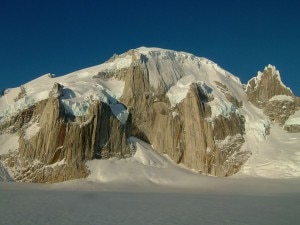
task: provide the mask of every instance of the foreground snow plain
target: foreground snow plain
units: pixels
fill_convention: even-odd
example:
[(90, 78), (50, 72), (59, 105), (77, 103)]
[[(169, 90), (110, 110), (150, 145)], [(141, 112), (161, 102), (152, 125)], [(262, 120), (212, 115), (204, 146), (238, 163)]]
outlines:
[(0, 183), (0, 224), (7, 225), (17, 224), (21, 225), (42, 224), (52, 225), (65, 224), (79, 225), (84, 224), (88, 225), (101, 224), (141, 224), (145, 225), (150, 224), (239, 224), (257, 225), (262, 224), (300, 224), (299, 208), (300, 202), (299, 179), (278, 180), (253, 178), (245, 179), (220, 179), (199, 177), (203, 185), (196, 187), (184, 188), (172, 187), (164, 185), (116, 183), (106, 184), (87, 183), (82, 181), (75, 181), (56, 185), (44, 184)]
[[(226, 178), (208, 177), (187, 169), (180, 165), (176, 165), (165, 156), (160, 155), (153, 151), (151, 146), (135, 138), (130, 138), (131, 143), (135, 146), (136, 151), (131, 158), (122, 160), (94, 160), (87, 163), (92, 173), (88, 178), (53, 184), (32, 184), (8, 182), (0, 182), (0, 225), (16, 225), (43, 224), (54, 225), (63, 224), (67, 225), (96, 224), (165, 224), (246, 224), (250, 225), (267, 224), (300, 224), (300, 179), (296, 172), (299, 162), (298, 158), (292, 158), (293, 155), (297, 156), (299, 149), (299, 140), (295, 134), (281, 133), (278, 127), (274, 127), (266, 142), (262, 143), (255, 154), (241, 172), (232, 177)], [(293, 168), (277, 167), (278, 163), (284, 163), (281, 165), (293, 165)], [(281, 134), (280, 145), (274, 138)]]
[[(224, 224), (299, 224), (300, 220), (299, 211), (300, 197), (299, 193), (293, 193), (277, 192), (271, 189), (297, 184), (290, 181), (284, 185), (283, 181), (264, 181), (254, 180), (242, 182), (234, 182), (229, 185), (233, 189), (229, 192), (228, 187), (222, 187), (224, 181), (219, 181), (215, 183), (218, 187), (211, 190), (197, 191), (178, 189), (170, 189), (166, 187), (158, 186), (154, 187), (128, 186), (124, 189), (116, 186), (111, 190), (109, 185), (99, 186), (96, 191), (93, 184), (93, 190), (81, 190), (77, 187), (72, 190), (51, 185), (1, 184), (0, 193), (1, 201), (0, 224), (22, 224), (46, 224), (50, 225), (67, 224), (131, 224)], [(244, 190), (246, 184), (252, 185), (252, 192), (249, 187)], [(257, 192), (259, 188), (264, 188), (264, 192)], [(241, 187), (235, 186), (241, 184)], [(270, 192), (267, 192), (268, 187)]]

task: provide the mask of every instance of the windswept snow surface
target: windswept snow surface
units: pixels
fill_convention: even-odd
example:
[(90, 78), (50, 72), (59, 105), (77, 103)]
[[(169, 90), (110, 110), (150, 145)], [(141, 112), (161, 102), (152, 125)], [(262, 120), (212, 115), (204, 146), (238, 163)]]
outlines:
[(251, 180), (253, 183), (247, 182), (255, 191), (269, 188), (268, 192), (252, 191), (248, 187), (246, 191), (234, 192), (245, 187), (242, 182), (232, 182), (232, 185), (222, 185), (228, 183), (225, 179), (217, 181), (205, 191), (200, 185), (197, 192), (186, 189), (174, 189), (166, 187), (154, 187), (146, 189), (140, 186), (125, 186), (119, 182), (111, 186), (89, 184), (82, 184), (38, 185), (14, 183), (0, 183), (0, 224), (7, 225), (26, 225), (39, 224), (56, 225), (60, 224), (69, 225), (93, 225), (97, 224), (106, 225), (120, 224), (129, 225), (148, 225), (152, 224), (161, 225), (180, 225), (185, 224), (196, 225), (200, 224), (215, 225), (221, 224), (240, 225), (261, 225), (270, 224), (274, 225), (291, 224), (299, 224), (300, 220), (299, 209), (300, 200), (299, 189), (295, 192), (273, 192), (285, 186), (296, 186), (297, 182), (286, 183), (282, 182)]
[(127, 186), (121, 183), (116, 183), (112, 185), (97, 185), (89, 183), (84, 184), (76, 183), (48, 185), (13, 183), (0, 183), (0, 224), (7, 225), (26, 225), (39, 224), (56, 225), (60, 224), (69, 225), (93, 225), (97, 224), (106, 225), (120, 224), (129, 225), (148, 225), (152, 224), (161, 225), (180, 225), (184, 224), (195, 225), (201, 224), (214, 225), (222, 224), (239, 225), (261, 225), (270, 224), (274, 225), (291, 224), (299, 224), (300, 220), (299, 210), (300, 198), (299, 189), (296, 188), (300, 181), (288, 182), (284, 181), (276, 182), (272, 180), (230, 180), (222, 179), (205, 186), (205, 179), (194, 190), (184, 189), (177, 189), (159, 186)]

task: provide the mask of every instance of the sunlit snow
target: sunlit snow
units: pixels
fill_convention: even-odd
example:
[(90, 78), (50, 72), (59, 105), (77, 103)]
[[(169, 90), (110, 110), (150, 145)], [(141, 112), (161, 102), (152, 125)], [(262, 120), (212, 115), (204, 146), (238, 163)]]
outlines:
[(283, 95), (275, 95), (277, 96), (273, 96), (270, 100), (269, 98), (269, 101), (288, 101), (293, 102), (294, 100), (295, 99), (291, 96)]
[[(123, 124), (126, 120), (128, 115), (126, 108), (119, 106), (120, 111), (116, 111), (116, 107), (113, 106), (122, 95), (125, 82), (114, 79), (110, 79), (94, 78), (93, 76), (98, 74), (103, 68), (114, 68), (110, 62), (108, 66), (104, 63), (102, 66), (89, 68), (60, 77), (53, 77), (47, 74), (36, 79), (22, 86), (24, 93), (24, 97), (17, 99), (18, 95), (22, 90), (19, 88), (9, 90), (4, 96), (0, 98), (0, 121), (6, 119), (10, 116), (15, 115), (22, 110), (26, 109), (40, 101), (48, 98), (54, 83), (59, 83), (63, 85), (62, 102), (67, 113), (77, 116), (83, 116), (87, 114), (91, 99), (92, 100), (100, 100), (112, 106), (112, 110), (116, 117), (120, 119)], [(116, 69), (120, 69), (127, 64), (123, 61), (117, 61)], [(124, 58), (128, 61), (128, 57)]]
[(296, 111), (294, 115), (290, 116), (288, 120), (286, 121), (285, 125), (300, 125), (300, 110), (299, 110), (297, 111)]
[(13, 151), (17, 150), (19, 146), (18, 141), (19, 137), (16, 133), (14, 134), (9, 134), (5, 133), (0, 135), (0, 144), (1, 142), (0, 149), (0, 155), (8, 153), (9, 151)]

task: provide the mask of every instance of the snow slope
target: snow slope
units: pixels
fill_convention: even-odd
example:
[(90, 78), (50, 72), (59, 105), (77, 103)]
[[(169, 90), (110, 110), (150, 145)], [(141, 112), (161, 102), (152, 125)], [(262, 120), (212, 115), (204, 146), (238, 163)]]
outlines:
[[(0, 98), (0, 121), (8, 118), (9, 116), (16, 115), (19, 111), (27, 108), (42, 100), (47, 99), (54, 83), (59, 83), (64, 86), (63, 93), (63, 97), (62, 101), (67, 112), (76, 116), (82, 116), (86, 114), (91, 100), (99, 100), (109, 104), (111, 107), (113, 112), (120, 121), (124, 123), (127, 119), (128, 113), (122, 104), (118, 104), (118, 100), (122, 95), (124, 86), (124, 82), (112, 78), (110, 79), (104, 79), (95, 77), (103, 68), (107, 69), (108, 65), (104, 64), (97, 67), (94, 67), (82, 70), (60, 77), (53, 77), (49, 74), (44, 75), (34, 80), (23, 85), (21, 88), (17, 88), (7, 90), (5, 95)], [(25, 96), (19, 99), (17, 97), (21, 91), (22, 87)]]
[[(131, 158), (124, 159), (94, 160), (88, 162), (87, 164), (92, 174), (86, 179), (89, 181), (99, 183), (112, 183), (116, 182), (144, 184), (159, 184), (180, 186), (186, 184), (186, 179), (190, 179), (199, 175), (197, 173), (175, 164), (166, 156), (162, 156), (153, 149), (152, 146), (134, 137), (128, 139), (135, 146), (136, 152)], [(180, 177), (181, 182), (177, 182)]]
[[(237, 176), (246, 175), (262, 177), (273, 178), (289, 178), (300, 177), (300, 137), (299, 133), (289, 133), (287, 132), (277, 125), (273, 124), (271, 128), (271, 133), (266, 137), (266, 141), (260, 142), (256, 147), (252, 153), (253, 154), (250, 158), (245, 164), (242, 169)], [(252, 144), (252, 143), (248, 141), (248, 144)]]
[[(148, 184), (169, 185), (175, 187), (198, 186), (201, 179), (205, 179), (197, 173), (185, 168), (183, 165), (176, 165), (166, 156), (159, 155), (150, 145), (136, 138), (130, 138), (130, 142), (134, 144), (136, 148), (136, 152), (131, 158), (119, 160), (115, 159), (105, 160), (91, 160), (87, 164), (92, 174), (86, 180), (99, 183), (109, 183), (113, 182), (133, 183)], [(300, 139), (299, 134), (293, 133), (288, 133), (276, 125), (273, 125), (271, 132), (266, 141), (258, 143), (254, 147), (256, 148), (249, 160), (238, 174), (234, 175), (235, 178), (250, 177), (278, 178), (300, 178)], [(252, 142), (247, 144), (256, 144)], [(209, 178), (207, 178), (209, 183)]]

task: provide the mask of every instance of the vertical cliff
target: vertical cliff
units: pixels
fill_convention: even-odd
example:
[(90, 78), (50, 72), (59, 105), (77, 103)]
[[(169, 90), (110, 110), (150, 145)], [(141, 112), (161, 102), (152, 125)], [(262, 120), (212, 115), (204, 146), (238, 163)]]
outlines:
[(105, 103), (97, 101), (91, 102), (87, 116), (78, 117), (68, 114), (61, 101), (61, 96), (63, 88), (60, 84), (55, 83), (48, 99), (36, 104), (31, 114), (25, 114), (29, 117), (23, 120), (28, 123), (23, 123), (17, 124), (17, 128), (19, 136), (19, 151), (3, 156), (4, 162), (14, 173), (16, 180), (34, 182), (56, 182), (88, 176), (89, 172), (85, 165), (85, 161), (97, 158), (104, 158), (116, 157), (121, 158), (126, 156), (130, 153), (127, 147), (127, 139), (125, 133), (125, 127), (113, 114), (109, 106)]
[(152, 144), (155, 149), (161, 153), (166, 154), (177, 163), (181, 163), (202, 173), (220, 176), (226, 176), (231, 175), (238, 171), (240, 167), (250, 156), (250, 152), (246, 151), (244, 152), (240, 151), (241, 147), (244, 142), (243, 134), (245, 129), (243, 118), (239, 115), (233, 112), (226, 116), (220, 115), (211, 119), (211, 108), (207, 101), (212, 97), (207, 95), (201, 90), (201, 85), (192, 82), (187, 88), (188, 90), (185, 98), (174, 107), (167, 96), (168, 88), (161, 81), (158, 86), (158, 92), (151, 84), (149, 77), (153, 71), (149, 67), (146, 63), (141, 62), (132, 66), (126, 76), (124, 92), (121, 101), (127, 106), (131, 116), (129, 134)]

